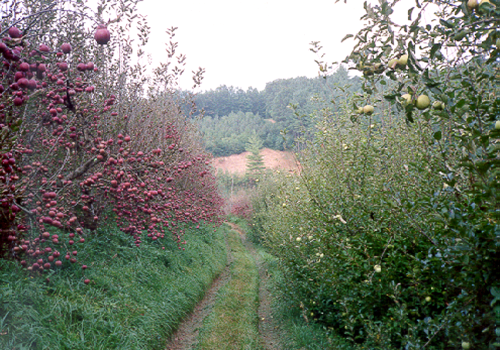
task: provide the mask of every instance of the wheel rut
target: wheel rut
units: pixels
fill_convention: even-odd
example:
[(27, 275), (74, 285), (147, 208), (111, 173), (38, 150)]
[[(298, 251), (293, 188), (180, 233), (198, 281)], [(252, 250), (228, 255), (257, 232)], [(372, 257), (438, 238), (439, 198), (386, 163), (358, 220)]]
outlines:
[[(228, 256), (228, 260), (226, 266), (219, 276), (215, 279), (203, 298), (195, 307), (191, 314), (183, 321), (171, 337), (165, 349), (168, 350), (191, 350), (197, 347), (199, 331), (203, 324), (203, 320), (211, 313), (216, 301), (219, 290), (231, 280), (231, 264), (233, 260), (230, 249), (226, 241)], [(244, 246), (250, 253), (254, 259), (258, 269), (259, 275), (259, 301), (258, 314), (259, 320), (258, 327), (261, 349), (270, 350), (281, 350), (279, 339), (279, 333), (280, 331), (278, 322), (273, 318), (271, 306), (272, 295), (268, 287), (268, 282), (269, 276), (264, 262), (252, 243), (247, 239), (246, 235), (237, 224), (226, 222), (232, 229), (239, 233), (241, 239)]]
[(216, 279), (212, 283), (210, 287), (205, 294), (202, 300), (197, 304), (192, 312), (182, 322), (176, 331), (174, 332), (166, 346), (165, 350), (191, 350), (195, 348), (197, 344), (199, 331), (205, 318), (209, 315), (216, 301), (218, 291), (231, 279), (230, 267), (232, 260), (230, 249), (226, 241), (226, 245), (228, 254), (226, 266)]

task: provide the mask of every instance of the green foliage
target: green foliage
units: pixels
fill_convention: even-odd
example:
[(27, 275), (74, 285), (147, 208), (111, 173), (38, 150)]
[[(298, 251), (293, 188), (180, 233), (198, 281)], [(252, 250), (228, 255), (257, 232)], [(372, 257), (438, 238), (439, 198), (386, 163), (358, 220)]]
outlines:
[[(284, 278), (283, 296), (291, 303), (328, 329), (334, 349), (459, 349), (464, 341), (479, 349), (495, 348), (500, 326), (498, 289), (500, 278), (500, 226), (498, 222), (498, 157), (500, 130), (495, 128), (495, 121), (500, 114), (495, 62), (488, 63), (483, 46), (478, 47), (482, 54), (466, 59), (467, 46), (458, 50), (462, 55), (460, 61), (431, 67), (422, 74), (412, 72), (412, 55), (408, 67), (387, 70), (387, 77), (369, 74), (364, 83), (364, 94), (356, 95), (338, 110), (327, 105), (317, 113), (316, 135), (311, 142), (305, 138), (298, 143), (302, 170), (300, 176), (278, 174), (259, 185), (261, 190), (253, 205), (255, 211), (253, 223), (272, 254), (277, 256)], [(367, 17), (382, 27), (366, 27), (354, 57), (375, 56), (375, 44), (382, 38), (384, 11), (391, 11), (384, 5), (372, 8), (367, 5)], [(399, 96), (407, 92), (415, 97), (424, 94), (447, 105), (443, 108), (416, 109), (413, 103), (405, 105)], [(375, 115), (353, 114), (352, 106), (375, 101)], [(416, 36), (432, 30), (424, 26), (413, 32)], [(443, 4), (444, 9), (461, 12), (463, 8)], [(387, 78), (396, 77), (395, 83), (387, 84)], [(491, 48), (488, 54), (497, 56), (497, 51)], [(365, 67), (370, 59), (361, 62)]]
[(258, 137), (263, 140), (263, 146), (269, 148), (282, 150), (284, 141), (279, 132), (284, 126), (264, 119), (258, 115), (250, 113), (237, 112), (221, 117), (212, 117), (206, 116), (199, 122), (200, 130), (204, 135), (205, 148), (215, 156), (227, 156), (244, 152), (248, 140), (253, 134), (257, 134)]
[[(384, 92), (384, 98), (403, 111), (408, 122), (414, 123), (418, 117), (432, 125), (434, 156), (438, 161), (434, 165), (425, 160), (417, 165), (440, 176), (446, 190), (452, 197), (447, 200), (419, 195), (419, 201), (411, 204), (429, 210), (436, 228), (431, 232), (440, 234), (434, 243), (438, 252), (430, 251), (425, 261), (435, 259), (453, 271), (448, 278), (460, 291), (457, 302), (450, 302), (445, 309), (451, 314), (442, 320), (434, 339), (448, 332), (475, 345), (498, 347), (500, 343), (500, 318), (496, 313), (497, 301), (492, 292), (500, 286), (500, 274), (497, 267), (500, 261), (500, 238), (498, 224), (498, 146), (500, 133), (494, 126), (500, 115), (499, 63), (500, 51), (495, 42), (499, 38), (500, 4), (499, 0), (485, 1), (475, 7), (466, 1), (449, 2), (424, 0), (408, 10), (408, 18), (411, 24), (396, 28), (393, 22), (387, 20), (393, 13), (394, 1), (382, 1), (379, 6), (366, 6), (368, 23), (358, 34), (355, 48), (347, 60), (364, 69), (380, 64), (384, 65), (388, 59), (404, 55), (408, 58), (407, 65), (398, 64), (385, 70), (386, 76), (398, 84), (392, 89)], [(414, 103), (418, 95), (428, 95), (433, 103), (433, 108), (426, 108), (418, 113), (413, 102), (405, 106), (398, 103), (403, 92), (409, 92)], [(383, 78), (379, 74), (367, 76), (363, 91), (373, 94), (380, 90), (374, 86)], [(435, 15), (440, 20), (432, 25), (424, 22), (429, 9), (437, 4)], [(458, 323), (450, 324), (453, 317), (459, 318)], [(448, 237), (450, 242), (441, 237)]]
[(196, 99), (196, 103), (199, 111), (203, 110), (206, 116), (225, 116), (235, 112), (252, 113), (252, 114), (264, 116), (265, 114), (265, 102), (263, 93), (254, 88), (250, 88), (245, 91), (239, 88), (229, 87), (222, 85), (214, 90), (210, 90), (199, 94)]
[(257, 176), (263, 172), (265, 168), (262, 156), (259, 151), (262, 149), (263, 143), (261, 139), (255, 134), (250, 136), (246, 145), (246, 151), (251, 152), (247, 157), (248, 162), (247, 165), (247, 174), (253, 177)]
[[(311, 116), (318, 108), (318, 100), (332, 101), (334, 110), (337, 104), (341, 103), (344, 97), (343, 91), (355, 92), (360, 90), (360, 81), (358, 77), (349, 77), (347, 70), (341, 65), (335, 72), (324, 77), (310, 78), (302, 77), (290, 79), (282, 79), (271, 82), (267, 84), (264, 92), (266, 103), (266, 111), (267, 115), (278, 122), (282, 122), (286, 129), (293, 131), (295, 135), (298, 135), (302, 128), (309, 128), (313, 127), (308, 118), (299, 118), (304, 115)], [(296, 112), (290, 108), (290, 104), (297, 106)]]
[[(184, 251), (179, 249), (175, 242), (166, 240), (165, 251), (161, 250), (158, 242), (143, 242), (141, 249), (132, 244), (126, 235), (118, 230), (107, 228), (107, 232), (91, 236), (78, 254), (89, 258), (95, 263), (82, 273), (81, 267), (67, 263), (64, 269), (49, 272), (47, 281), (33, 277), (24, 269), (9, 261), (0, 261), (0, 348), (5, 349), (143, 349), (162, 348), (170, 335), (184, 317), (201, 298), (213, 279), (226, 264), (226, 252), (224, 240), (224, 227), (214, 232), (212, 227), (203, 226), (198, 230), (188, 230), (185, 236), (189, 243)], [(83, 282), (84, 277), (92, 280), (87, 286)], [(81, 276), (80, 281), (73, 276)]]
[[(317, 100), (325, 100), (332, 101), (336, 104), (341, 103), (344, 97), (343, 91), (360, 91), (360, 82), (358, 77), (350, 78), (346, 69), (341, 67), (332, 74), (325, 77), (311, 78), (301, 77), (297, 78), (276, 80), (267, 84), (265, 90), (259, 92), (254, 89), (250, 89), (246, 92), (230, 87), (222, 86), (213, 91), (204, 92), (197, 96), (198, 107), (205, 110), (205, 116), (200, 122), (200, 127), (205, 137), (205, 144), (208, 151), (212, 152), (214, 156), (225, 156), (243, 152), (249, 136), (255, 133), (262, 139), (265, 147), (278, 150), (289, 149), (292, 145), (294, 137), (300, 134), (304, 129), (309, 130), (314, 127), (309, 118), (302, 117), (311, 115), (318, 107)], [(280, 133), (285, 129), (288, 136), (284, 141)]]
[[(408, 204), (417, 201), (422, 194), (433, 195), (433, 190), (442, 186), (439, 177), (432, 174), (408, 174), (411, 164), (421, 163), (430, 154), (424, 145), (431, 139), (422, 132), (417, 133), (407, 128), (404, 122), (390, 115), (383, 116), (385, 128), (369, 119), (353, 124), (348, 116), (340, 114), (319, 123), (315, 143), (310, 144), (301, 159), (303, 169), (301, 177), (282, 176), (271, 180), (265, 187), (274, 187), (276, 191), (266, 192), (265, 211), (256, 213), (256, 218), (262, 218), (257, 224), (265, 229), (264, 242), (278, 258), (285, 275), (284, 293), (294, 305), (327, 327), (335, 328), (340, 336), (336, 345), (347, 349), (357, 343), (366, 347), (400, 348), (406, 339), (426, 330), (425, 323), (419, 324), (417, 316), (407, 318), (404, 331), (398, 322), (412, 310), (422, 316), (435, 308), (442, 311), (444, 300), (432, 305), (424, 300), (431, 291), (429, 287), (415, 288), (424, 281), (439, 279), (435, 270), (441, 263), (427, 265), (419, 261), (419, 253), (432, 246), (428, 238), (431, 233), (418, 231), (422, 227), (431, 230), (434, 224), (415, 217), (429, 217), (422, 209)], [(391, 321), (391, 317), (400, 328), (385, 330), (386, 337), (381, 338), (380, 324)], [(379, 264), (384, 272), (379, 274), (373, 268)], [(444, 284), (436, 287), (441, 291), (451, 286)], [(409, 321), (416, 328), (408, 329)], [(438, 191), (439, 196), (449, 196)], [(352, 343), (346, 342), (342, 338), (350, 339)], [(421, 125), (424, 131), (429, 126)]]

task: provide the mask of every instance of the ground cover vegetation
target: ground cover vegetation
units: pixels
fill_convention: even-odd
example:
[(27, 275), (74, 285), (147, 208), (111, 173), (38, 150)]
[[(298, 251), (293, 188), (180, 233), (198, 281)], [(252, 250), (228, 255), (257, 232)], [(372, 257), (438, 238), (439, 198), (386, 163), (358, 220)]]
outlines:
[[(199, 229), (188, 229), (185, 235), (188, 241), (185, 251), (179, 250), (174, 240), (165, 240), (163, 251), (159, 242), (148, 240), (138, 249), (128, 236), (112, 224), (98, 229), (99, 233), (91, 236), (80, 252), (92, 260), (92, 266), (83, 274), (81, 268), (74, 264), (60, 271), (52, 271), (46, 274), (50, 281), (40, 280), (12, 261), (0, 260), (0, 349), (90, 349), (94, 350), (121, 349), (162, 349), (173, 332), (203, 296), (213, 280), (226, 265), (226, 247), (224, 238), (227, 229), (224, 225), (215, 232), (211, 226), (203, 226)], [(82, 281), (88, 277), (91, 281), (88, 286)]]
[[(408, 24), (396, 24), (392, 10), (399, 2), (382, 0), (376, 5), (365, 4), (365, 27), (353, 37), (354, 49), (345, 62), (363, 74), (362, 92), (349, 94), (333, 108), (329, 99), (324, 99), (324, 107), (316, 111), (311, 121), (315, 128), (314, 136), (297, 140), (301, 174), (275, 174), (261, 179), (254, 190), (252, 227), (269, 252), (276, 257), (283, 276), (283, 296), (309, 321), (321, 325), (335, 349), (494, 349), (500, 347), (500, 234), (498, 207), (498, 142), (500, 135), (500, 107), (498, 78), (500, 2), (496, 1), (418, 1), (408, 12)], [(326, 74), (330, 66), (324, 59), (318, 43), (311, 43), (317, 54), (320, 71)]]

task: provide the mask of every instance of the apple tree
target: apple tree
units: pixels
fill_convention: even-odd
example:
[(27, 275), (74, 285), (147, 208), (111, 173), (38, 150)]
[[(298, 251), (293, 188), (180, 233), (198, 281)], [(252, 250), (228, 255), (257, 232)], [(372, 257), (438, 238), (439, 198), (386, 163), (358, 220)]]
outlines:
[[(0, 172), (1, 203), (0, 224), (0, 251), (3, 257), (18, 259), (28, 270), (41, 272), (67, 264), (81, 262), (77, 247), (84, 242), (87, 235), (113, 216), (122, 230), (130, 234), (138, 247), (144, 231), (150, 239), (164, 238), (167, 232), (180, 244), (185, 225), (199, 225), (204, 222), (219, 224), (221, 201), (217, 194), (208, 156), (200, 146), (199, 136), (182, 107), (192, 108), (191, 96), (181, 96), (177, 84), (179, 77), (183, 72), (185, 57), (175, 52), (177, 45), (173, 40), (167, 48), (169, 61), (151, 77), (145, 74), (145, 54), (140, 48), (146, 43), (149, 29), (145, 20), (136, 14), (136, 0), (99, 1), (95, 12), (80, 1), (3, 1), (6, 15), (2, 18), (0, 50), (3, 57), (0, 80), (0, 115), (2, 168)], [(128, 34), (134, 24), (139, 28), (139, 45)], [(146, 88), (159, 80), (166, 82), (159, 88)], [(195, 74), (196, 86), (202, 81), (201, 71)], [(175, 29), (168, 31), (172, 39)]]
[(382, 116), (384, 103), (404, 113), (408, 125), (416, 131), (423, 126), (433, 138), (425, 143), (429, 156), (417, 164), (407, 164), (411, 172), (420, 173), (430, 171), (441, 178), (445, 195), (438, 195), (437, 188), (427, 195), (423, 190), (418, 202), (404, 201), (400, 205), (410, 207), (421, 206), (432, 219), (434, 226), (427, 246), (417, 257), (423, 265), (444, 269), (449, 273), (444, 284), (448, 301), (441, 312), (445, 315), (431, 335), (438, 338), (440, 332), (459, 335), (476, 344), (498, 344), (500, 334), (499, 271), (497, 267), (500, 263), (499, 206), (498, 192), (500, 188), (498, 175), (500, 131), (496, 126), (500, 116), (499, 80), (500, 76), (500, 0), (439, 1), (418, 0), (407, 9), (407, 21), (399, 24), (394, 11), (404, 5), (397, 1), (380, 0), (376, 5), (365, 2), (364, 27), (355, 35), (348, 35), (345, 39), (354, 38), (354, 48), (344, 62), (363, 74), (365, 98), (372, 101)]
[[(314, 137), (298, 140), (298, 156), (302, 167), (299, 175), (276, 176), (260, 183), (262, 203), (254, 204), (256, 226), (264, 231), (260, 237), (276, 256), (285, 275), (283, 286), (284, 294), (303, 319), (322, 323), (335, 349), (421, 349), (494, 348), (500, 345), (500, 255), (498, 179), (500, 123), (499, 73), (500, 1), (444, 1), (419, 0), (411, 2), (380, 0), (364, 3), (363, 28), (357, 33), (345, 37), (354, 41), (354, 48), (343, 63), (363, 77), (363, 92), (351, 94), (345, 86), (340, 86), (346, 100), (320, 101), (315, 116)], [(320, 72), (326, 76), (331, 70), (315, 41), (311, 50), (317, 53)], [(407, 5), (404, 18), (396, 15), (401, 7)]]

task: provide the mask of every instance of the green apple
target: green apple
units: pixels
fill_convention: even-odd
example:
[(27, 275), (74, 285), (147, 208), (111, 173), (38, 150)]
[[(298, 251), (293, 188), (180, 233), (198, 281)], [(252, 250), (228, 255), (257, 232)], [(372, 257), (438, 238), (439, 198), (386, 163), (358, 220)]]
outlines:
[(416, 103), (416, 107), (421, 110), (423, 110), (429, 107), (430, 105), (430, 100), (428, 96), (426, 95), (420, 95), (417, 99)]
[(500, 120), (498, 121), (496, 121), (495, 124), (495, 129), (500, 130)]
[(444, 110), (445, 106), (446, 105), (442, 102), (440, 101), (436, 101), (432, 104), (432, 108), (438, 110)]
[(478, 7), (479, 3), (478, 4), (478, 0), (468, 0), (467, 5), (467, 7), (471, 10), (472, 10)]
[(363, 111), (364, 113), (369, 115), (373, 113), (374, 111), (374, 107), (370, 105), (367, 105), (363, 107)]
[(406, 55), (403, 55), (398, 59), (397, 64), (399, 67), (404, 68), (407, 64), (408, 59), (408, 55), (404, 54)]
[(470, 343), (465, 341), (463, 341), (461, 345), (462, 345), (462, 349), (466, 350), (470, 349)]
[(398, 62), (398, 59), (394, 58), (395, 59), (391, 59), (388, 63), (388, 67), (392, 69), (396, 69), (395, 68)]
[(412, 100), (412, 96), (409, 94), (405, 94), (401, 96), (404, 100), (403, 102), (402, 100), (402, 104), (405, 106), (409, 105), (410, 103), (411, 105)]

